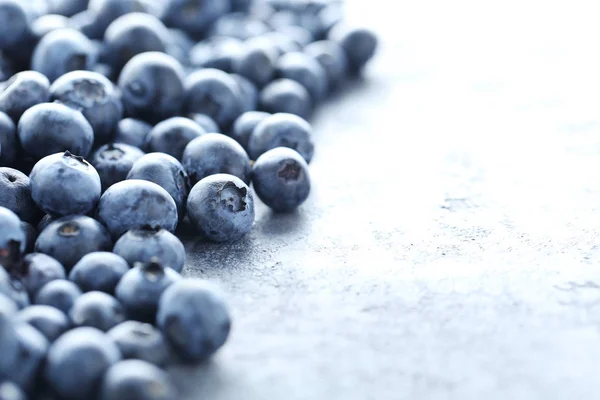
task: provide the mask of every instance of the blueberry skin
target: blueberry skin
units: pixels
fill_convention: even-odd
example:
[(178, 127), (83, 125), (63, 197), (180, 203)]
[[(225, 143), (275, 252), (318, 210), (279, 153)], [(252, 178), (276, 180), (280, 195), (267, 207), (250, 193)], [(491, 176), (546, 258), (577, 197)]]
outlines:
[(344, 49), (336, 42), (328, 40), (324, 40), (320, 41), (314, 42), (304, 48), (304, 52), (318, 61), (324, 69), (327, 75), (330, 91), (338, 88), (347, 79), (349, 72), (348, 60)]
[(301, 51), (302, 47), (293, 39), (288, 35), (281, 32), (274, 31), (270, 32), (267, 32), (252, 40), (255, 41), (263, 41), (265, 46), (270, 46), (276, 51), (277, 57), (290, 52), (294, 52)]
[(187, 77), (185, 82), (186, 92), (184, 107), (187, 113), (202, 113), (209, 116), (222, 128), (227, 129), (236, 118), (242, 113), (243, 99), (239, 86), (235, 80), (225, 72), (215, 69), (207, 68), (194, 71)]
[(67, 315), (78, 297), (82, 296), (82, 293), (78, 286), (67, 280), (60, 279), (58, 280), (54, 280), (49, 282), (40, 288), (34, 298), (34, 304), (51, 306), (58, 309)]
[(70, 318), (74, 325), (78, 327), (87, 326), (95, 328), (105, 332), (117, 325), (125, 321), (125, 312), (122, 305), (112, 296), (106, 293), (98, 291), (90, 291), (79, 296), (75, 301), (69, 312)]
[(97, 170), (81, 157), (75, 156), (68, 152), (46, 156), (36, 163), (30, 174), (31, 194), (33, 201), (46, 213), (58, 216), (64, 216), (74, 214), (84, 214), (94, 210), (100, 197), (101, 191), (101, 182)]
[(182, 66), (176, 59), (163, 53), (155, 52), (147, 52), (135, 56), (125, 65), (119, 77), (118, 85), (122, 93), (122, 100), (126, 113), (130, 117), (138, 118), (151, 122), (159, 122), (165, 119), (176, 115), (180, 112), (184, 99), (184, 78), (185, 74)]
[(244, 40), (257, 36), (269, 31), (271, 29), (262, 21), (255, 17), (242, 12), (232, 12), (234, 13), (229, 13), (218, 19), (211, 28), (211, 35), (216, 36), (223, 36), (232, 37)]
[(211, 24), (230, 11), (231, 7), (230, 1), (226, 0), (208, 1), (186, 0), (171, 0), (168, 4), (163, 16), (163, 20), (167, 26), (177, 28), (185, 31), (193, 37), (197, 37), (203, 33)]
[(96, 146), (110, 141), (116, 126), (123, 116), (123, 107), (115, 86), (105, 77), (97, 72), (85, 71), (75, 71), (66, 74), (57, 79), (50, 87), (51, 99), (58, 100), (64, 104), (79, 110), (91, 125), (94, 135), (94, 145)]
[(17, 321), (28, 324), (35, 328), (51, 343), (70, 328), (70, 322), (66, 314), (58, 309), (57, 308), (45, 305), (33, 305), (22, 310), (17, 314), (16, 319)]
[(288, 212), (294, 210), (299, 206), (307, 199), (310, 192), (310, 178), (308, 169), (308, 165), (301, 155), (289, 148), (283, 147), (279, 147), (268, 151), (261, 155), (256, 161), (253, 167), (253, 175), (252, 180), (254, 189), (258, 197), (268, 206), (276, 212)]
[(15, 304), (18, 309), (22, 309), (30, 305), (30, 299), (24, 286), (17, 277), (9, 275), (5, 268), (9, 269), (12, 273), (15, 267), (10, 265), (4, 264), (4, 268), (0, 268), (0, 295), (1, 295), (9, 299)]
[(25, 390), (29, 390), (33, 389), (41, 369), (49, 347), (48, 340), (36, 329), (30, 325), (25, 323), (20, 323), (15, 326), (18, 339), (18, 357), (16, 361), (7, 373), (6, 378)]
[(262, 87), (272, 80), (275, 74), (275, 66), (277, 59), (277, 54), (273, 46), (260, 38), (257, 40), (251, 39), (245, 42), (243, 53), (233, 62), (233, 72), (246, 78), (259, 87)]
[[(0, 350), (2, 353), (2, 357), (0, 357), (0, 375), (4, 380), (7, 373), (13, 366), (18, 356), (18, 338), (17, 333), (14, 328), (14, 318), (17, 313), (18, 309), (17, 305), (7, 296), (2, 293), (2, 289), (0, 289)], [(4, 270), (0, 268), (0, 285), (4, 285), (8, 275)]]
[(31, 68), (45, 75), (51, 82), (68, 72), (78, 70), (90, 70), (95, 62), (97, 57), (94, 47), (89, 39), (79, 31), (69, 28), (65, 28), (52, 31), (43, 37), (36, 46), (31, 61)]
[(148, 263), (154, 260), (158, 262), (165, 267), (168, 267), (180, 273), (184, 266), (186, 257), (185, 249), (181, 241), (173, 234), (163, 229), (158, 229), (147, 227), (130, 230), (122, 236), (114, 245), (113, 252), (124, 258), (130, 266), (134, 266), (137, 262)]
[(121, 302), (127, 313), (128, 319), (132, 319), (145, 322), (153, 322), (155, 320), (159, 299), (164, 290), (175, 282), (182, 279), (181, 275), (172, 269), (161, 265), (154, 261), (149, 263), (139, 264), (127, 272), (122, 278), (117, 286), (115, 291), (117, 299)]
[(37, 226), (37, 231), (40, 232), (44, 230), (49, 224), (57, 220), (62, 217), (60, 217), (54, 216), (49, 214), (45, 214), (41, 219), (38, 225)]
[(2, 16), (0, 27), (0, 49), (12, 49), (17, 47), (26, 43), (31, 36), (31, 24), (33, 16), (27, 3), (20, 0), (2, 0), (0, 3), (0, 16)]
[(136, 147), (120, 143), (109, 143), (97, 149), (92, 155), (91, 162), (98, 172), (102, 183), (102, 191), (104, 191), (114, 184), (121, 181), (125, 180), (134, 163), (144, 155), (143, 151)]
[(108, 233), (104, 227), (97, 221), (87, 216), (75, 215), (61, 218), (49, 224), (47, 228), (42, 231), (38, 237), (35, 247), (36, 252), (47, 254), (58, 260), (65, 268), (68, 272), (86, 254), (98, 251), (109, 251), (112, 247), (112, 242)]
[(236, 120), (229, 135), (240, 144), (244, 149), (248, 149), (248, 141), (255, 127), (266, 118), (270, 116), (270, 113), (257, 111), (249, 111), (241, 115)]
[(301, 52), (292, 52), (284, 55), (279, 58), (276, 64), (276, 76), (279, 78), (284, 78), (296, 81), (305, 87), (310, 94), (312, 99), (316, 103), (324, 99), (326, 95), (328, 85), (326, 73), (324, 69), (313, 57)]
[(124, 359), (139, 359), (161, 367), (166, 365), (170, 359), (170, 349), (162, 333), (151, 324), (130, 320), (121, 323), (108, 331), (107, 334), (116, 344), (119, 348)]
[(70, 17), (74, 15), (87, 9), (88, 4), (90, 0), (54, 0), (49, 2), (49, 12), (53, 14), (58, 14), (62, 16)]
[(309, 123), (305, 120), (293, 114), (281, 113), (277, 113), (266, 118), (256, 126), (250, 137), (248, 148), (249, 156), (254, 160), (267, 151), (279, 147), (288, 147), (296, 150), (309, 164), (314, 154), (314, 145), (312, 139), (312, 129)]
[(31, 191), (31, 186), (29, 177), (18, 170), (6, 167), (0, 167), (0, 206), (7, 208), (14, 212), (22, 221), (35, 221), (39, 216), (39, 211), (32, 198)]
[(177, 282), (169, 287), (161, 296), (157, 316), (157, 325), (163, 332), (177, 353), (185, 360), (194, 362), (205, 360), (219, 349), (227, 340), (231, 326), (231, 317), (227, 306), (220, 291), (207, 281), (192, 278)]
[(97, 214), (98, 220), (106, 226), (112, 237), (116, 240), (126, 231), (146, 225), (159, 226), (171, 232), (175, 231), (178, 221), (177, 207), (174, 201), (167, 191), (155, 183), (141, 180), (128, 179), (117, 183), (107, 189), (100, 199)]
[(276, 79), (266, 86), (261, 92), (259, 96), (259, 109), (273, 114), (278, 113), (287, 113), (296, 115), (305, 119), (310, 117), (313, 109), (313, 102), (307, 89), (299, 83), (293, 80), (287, 79)]
[(14, 75), (7, 81), (0, 84), (0, 111), (7, 114), (16, 124), (25, 111), (35, 105), (49, 101), (50, 97), (50, 83), (44, 75), (36, 71), (23, 71)]
[(71, 20), (63, 15), (53, 13), (40, 16), (31, 23), (31, 30), (34, 37), (39, 40), (48, 33), (54, 30), (66, 28), (71, 28)]
[(242, 41), (238, 39), (226, 36), (211, 36), (205, 40), (198, 42), (190, 51), (190, 63), (193, 67), (200, 68), (213, 68), (221, 70), (225, 72), (232, 72), (234, 61), (243, 53), (244, 45)]
[(32, 253), (34, 250), (35, 240), (36, 242), (38, 232), (36, 228), (30, 223), (23, 221), (21, 221), (21, 225), (25, 233), (26, 239), (26, 248), (25, 253)]
[(141, 120), (132, 118), (125, 118), (118, 122), (113, 140), (116, 143), (122, 143), (137, 147), (143, 151), (146, 151), (147, 138), (153, 126)]
[(20, 279), (31, 298), (34, 298), (37, 293), (45, 284), (54, 280), (62, 279), (66, 279), (65, 268), (55, 259), (45, 254), (39, 253), (32, 253), (25, 256), (19, 271)]
[(123, 15), (112, 22), (108, 27), (104, 36), (104, 43), (106, 47), (106, 52), (109, 63), (115, 70), (119, 71), (134, 56), (141, 53), (153, 51), (160, 52), (165, 52), (169, 41), (169, 32), (159, 19), (154, 16), (144, 13), (136, 12)]
[(24, 112), (18, 123), (18, 135), (22, 146), (26, 153), (37, 159), (59, 152), (69, 151), (82, 157), (87, 157), (92, 147), (94, 136), (93, 129), (81, 112), (59, 103), (44, 103), (33, 106)]
[(25, 231), (24, 231), (19, 218), (15, 213), (7, 208), (0, 206), (0, 264), (7, 268), (18, 260), (21, 254), (25, 251), (26, 241)]
[(86, 35), (93, 39), (101, 39), (105, 33), (110, 24), (118, 18), (129, 13), (142, 12), (147, 12), (151, 11), (147, 3), (142, 0), (89, 0), (88, 11), (91, 12), (94, 17), (90, 27), (86, 31)]
[(168, 30), (168, 39), (166, 49), (166, 53), (170, 55), (179, 61), (183, 65), (190, 65), (190, 59), (189, 55), (196, 42), (189, 37), (184, 31), (177, 29), (172, 28)]
[(171, 400), (177, 398), (177, 392), (168, 374), (164, 371), (152, 364), (141, 360), (124, 360), (114, 365), (107, 371), (100, 390), (100, 400), (117, 400), (128, 399), (151, 400)]
[(107, 369), (121, 360), (121, 355), (115, 343), (105, 334), (97, 329), (89, 327), (80, 327), (67, 332), (57, 339), (50, 348), (44, 369), (45, 382), (62, 398), (73, 399), (93, 399)]
[(0, 112), (0, 166), (10, 166), (14, 165), (19, 153), (20, 148), (17, 135), (17, 131), (15, 125), (8, 115), (3, 112)]
[(202, 179), (210, 175), (222, 173), (229, 174), (237, 177), (246, 183), (250, 182), (252, 168), (250, 162), (248, 155), (241, 145), (233, 139), (225, 135), (217, 133), (213, 133), (205, 135), (190, 142), (183, 153), (182, 163), (191, 180), (192, 186)]
[(327, 38), (338, 43), (344, 50), (348, 59), (351, 72), (357, 73), (364, 68), (368, 61), (373, 58), (378, 46), (378, 40), (374, 33), (367, 29), (361, 28), (354, 28), (338, 22), (330, 31)]
[(285, 26), (279, 26), (274, 29), (279, 32), (283, 33), (289, 37), (302, 48), (313, 42), (315, 38), (313, 36), (312, 32), (305, 28), (301, 26), (297, 25), (289, 25)]
[(148, 146), (151, 151), (165, 153), (174, 157), (180, 161), (184, 150), (188, 143), (194, 139), (206, 133), (200, 126), (189, 118), (179, 117), (172, 117), (157, 124), (151, 131), (148, 137)]
[(78, 285), (81, 290), (85, 292), (98, 291), (107, 293), (112, 295), (118, 283), (122, 277), (129, 269), (129, 263), (119, 255), (108, 252), (95, 252), (85, 255), (73, 268), (69, 274), (68, 279)]
[(212, 118), (207, 115), (198, 113), (193, 113), (187, 116), (198, 124), (206, 133), (211, 133), (220, 132), (220, 128)]
[(240, 75), (234, 74), (230, 74), (235, 80), (238, 84), (240, 91), (242, 95), (242, 112), (252, 111), (257, 108), (258, 98), (258, 90), (256, 86), (250, 81), (246, 78)]
[(4, 381), (0, 383), (0, 400), (27, 400), (27, 396), (19, 386), (12, 382), (8, 381)]
[(145, 180), (155, 183), (160, 186), (168, 192), (175, 202), (177, 209), (179, 221), (183, 220), (186, 210), (186, 201), (191, 187), (189, 178), (182, 164), (176, 159), (168, 154), (160, 153), (149, 153), (137, 160), (127, 175), (127, 179)]
[(251, 230), (254, 220), (254, 201), (247, 185), (237, 177), (226, 174), (216, 174), (207, 177), (198, 182), (192, 189), (188, 198), (187, 206), (188, 218), (197, 231), (207, 238), (215, 242), (232, 242), (240, 239)]

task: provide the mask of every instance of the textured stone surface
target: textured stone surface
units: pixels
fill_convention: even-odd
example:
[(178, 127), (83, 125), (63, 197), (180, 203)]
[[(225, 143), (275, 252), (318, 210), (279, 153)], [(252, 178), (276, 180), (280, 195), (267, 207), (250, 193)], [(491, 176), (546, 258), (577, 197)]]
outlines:
[(232, 245), (207, 244), (189, 239), (185, 245), (190, 253), (186, 274), (213, 279), (229, 293), (235, 322), (230, 340), (211, 362), (197, 368), (179, 368), (175, 376), (189, 399), (239, 400), (288, 399), (396, 400), (401, 399), (545, 399), (597, 399), (597, 380), (600, 363), (600, 278), (598, 241), (600, 230), (600, 60), (597, 49), (600, 31), (591, 2), (576, 1), (556, 6), (541, 1), (513, 0), (495, 3), (472, 1), (400, 1), (391, 8), (389, 0), (349, 1), (349, 18), (376, 28), (384, 42), (377, 60), (367, 69), (366, 78), (329, 102), (314, 119), (317, 149), (311, 168), (315, 188), (309, 200), (296, 214), (277, 216), (259, 206), (255, 229), (247, 239)]

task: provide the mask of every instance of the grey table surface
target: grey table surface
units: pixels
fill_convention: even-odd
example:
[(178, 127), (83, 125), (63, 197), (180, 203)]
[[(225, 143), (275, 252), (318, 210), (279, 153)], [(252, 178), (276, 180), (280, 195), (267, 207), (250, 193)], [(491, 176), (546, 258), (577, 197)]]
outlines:
[(229, 245), (208, 244), (190, 238), (186, 243), (189, 256), (186, 274), (214, 280), (229, 293), (234, 322), (231, 338), (210, 363), (194, 368), (179, 368), (174, 375), (189, 399), (243, 400), (284, 399), (454, 399), (598, 399), (598, 372), (600, 368), (600, 124), (600, 58), (598, 48), (600, 33), (593, 2), (502, 1), (348, 1), (348, 19), (375, 28), (383, 45), (362, 79), (324, 105), (313, 120), (317, 150), (311, 169), (314, 187), (309, 201), (292, 215), (275, 215), (259, 204), (254, 232), (241, 242)]

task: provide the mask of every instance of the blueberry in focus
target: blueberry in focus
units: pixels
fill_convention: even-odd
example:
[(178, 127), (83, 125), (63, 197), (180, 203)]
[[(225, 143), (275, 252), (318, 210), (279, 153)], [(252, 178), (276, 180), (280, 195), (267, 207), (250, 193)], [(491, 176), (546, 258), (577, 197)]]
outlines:
[(35, 247), (36, 252), (47, 254), (53, 257), (60, 262), (68, 272), (84, 255), (98, 251), (109, 251), (112, 247), (112, 242), (108, 233), (104, 227), (97, 221), (89, 217), (80, 215), (74, 215), (61, 218), (51, 223), (39, 234)]
[(182, 66), (177, 60), (166, 54), (158, 52), (147, 52), (135, 56), (125, 65), (119, 77), (118, 85), (122, 93), (122, 100), (127, 116), (151, 122), (158, 122), (178, 114), (183, 104), (185, 91), (183, 82), (185, 74)]
[(95, 328), (105, 332), (117, 325), (125, 321), (125, 312), (122, 305), (112, 296), (106, 293), (98, 291), (90, 291), (79, 296), (75, 301), (69, 312), (69, 316), (73, 324), (78, 327), (87, 326)]
[(157, 124), (151, 131), (148, 137), (148, 148), (154, 152), (161, 152), (170, 155), (179, 160), (181, 159), (184, 150), (188, 143), (194, 139), (206, 133), (200, 126), (189, 118), (179, 117), (172, 117)]
[(70, 322), (66, 314), (58, 309), (57, 308), (45, 305), (32, 305), (22, 310), (17, 314), (16, 319), (17, 321), (28, 324), (37, 329), (50, 343), (55, 341), (56, 339), (70, 328)]
[(304, 52), (311, 56), (319, 62), (326, 72), (330, 91), (337, 88), (347, 79), (349, 68), (346, 54), (343, 48), (336, 42), (328, 40), (323, 40), (321, 41), (313, 42), (304, 48)]
[(67, 151), (86, 158), (92, 147), (94, 136), (93, 129), (81, 112), (59, 103), (40, 103), (26, 110), (21, 117), (18, 124), (18, 134), (21, 145), (27, 154), (37, 159), (56, 153)]
[(116, 183), (105, 191), (100, 200), (97, 213), (98, 220), (106, 226), (110, 234), (115, 240), (128, 230), (148, 225), (153, 226), (160, 226), (171, 232), (175, 231), (178, 221), (177, 207), (174, 201), (167, 191), (155, 183), (141, 180), (128, 179), (124, 181)]
[(192, 189), (188, 198), (187, 206), (188, 218), (197, 231), (207, 238), (215, 242), (232, 242), (240, 239), (251, 230), (254, 220), (254, 201), (247, 185), (237, 177), (226, 174), (215, 174), (207, 177), (198, 182)]
[(252, 169), (248, 155), (241, 145), (233, 139), (225, 135), (218, 133), (210, 133), (191, 141), (187, 146), (183, 154), (182, 163), (191, 180), (192, 186), (202, 179), (210, 175), (222, 173), (229, 174), (237, 177), (246, 183), (249, 183)]
[(239, 116), (233, 124), (230, 136), (238, 142), (244, 149), (248, 149), (248, 142), (251, 134), (256, 126), (271, 114), (266, 112), (254, 111), (249, 111)]
[(7, 114), (16, 124), (24, 112), (32, 106), (49, 101), (50, 97), (50, 83), (44, 75), (36, 71), (21, 71), (10, 77), (6, 82), (0, 83), (0, 111)]
[(363, 28), (354, 28), (342, 23), (337, 23), (331, 30), (328, 35), (328, 39), (338, 43), (344, 49), (348, 59), (351, 71), (355, 73), (360, 71), (375, 54), (378, 44), (377, 38), (373, 32)]
[(171, 285), (175, 282), (182, 279), (181, 275), (171, 268), (164, 267), (155, 260), (148, 263), (140, 263), (126, 273), (122, 278), (115, 290), (116, 296), (126, 310), (128, 319), (132, 319), (145, 322), (151, 322), (155, 321), (159, 299), (162, 293)]
[(258, 38), (256, 39), (251, 39), (245, 42), (243, 52), (233, 63), (233, 72), (246, 78), (261, 88), (273, 79), (275, 72), (275, 65), (278, 55), (273, 46), (269, 43)]
[(227, 340), (231, 326), (231, 319), (229, 311), (220, 292), (212, 285), (206, 281), (199, 279), (185, 279), (170, 286), (163, 294), (160, 299), (157, 317), (157, 325), (165, 335), (171, 345), (183, 359), (193, 362), (205, 360), (219, 349)]
[(309, 123), (305, 120), (295, 115), (284, 113), (277, 113), (266, 118), (258, 124), (252, 133), (248, 145), (248, 152), (251, 159), (255, 160), (261, 155), (267, 151), (277, 147), (288, 147), (297, 151), (309, 163), (314, 155), (314, 145), (312, 139), (312, 129)]
[(235, 74), (230, 74), (235, 80), (238, 84), (242, 97), (241, 96), (242, 104), (242, 112), (245, 112), (254, 110), (257, 108), (258, 98), (258, 90), (256, 86), (249, 80), (241, 75)]
[(0, 400), (27, 400), (27, 396), (19, 386), (12, 382), (8, 381), (0, 382)]
[(168, 4), (163, 16), (163, 20), (167, 26), (180, 29), (195, 37), (202, 35), (209, 26), (226, 13), (230, 11), (231, 5), (229, 0), (215, 0), (209, 1), (187, 0), (171, 0)]
[(253, 173), (252, 180), (254, 189), (258, 197), (268, 206), (275, 211), (280, 212), (286, 212), (294, 210), (306, 200), (310, 192), (310, 178), (307, 164), (300, 154), (289, 148), (283, 147), (279, 147), (268, 151), (263, 154), (258, 158), (253, 166)]
[(326, 72), (322, 66), (310, 55), (300, 52), (293, 52), (282, 55), (277, 61), (276, 66), (276, 77), (281, 78), (290, 79), (296, 81), (306, 88), (310, 94), (312, 99), (316, 103), (324, 99), (326, 95), (328, 85)]
[(98, 146), (109, 141), (117, 124), (121, 120), (123, 113), (123, 107), (115, 87), (107, 78), (96, 72), (86, 71), (75, 71), (63, 75), (54, 82), (50, 88), (51, 99), (56, 100), (81, 112), (90, 124), (94, 134), (94, 144)]
[(121, 355), (115, 343), (105, 334), (97, 329), (89, 327), (79, 327), (64, 334), (55, 341), (49, 349), (43, 373), (46, 382), (61, 398), (76, 399), (93, 399), (105, 373), (109, 367), (121, 360)]
[(177, 393), (175, 387), (172, 383), (168, 374), (164, 371), (152, 364), (141, 360), (124, 360), (110, 367), (106, 373), (101, 386), (99, 400), (108, 400), (136, 399), (145, 400), (171, 400), (177, 398)]
[(8, 115), (3, 112), (0, 112), (0, 166), (13, 166), (19, 153), (19, 148), (20, 148), (15, 125)]
[(207, 115), (198, 113), (193, 113), (187, 116), (198, 124), (206, 133), (211, 133), (220, 132), (220, 128), (212, 118)]
[(32, 390), (36, 383), (39, 374), (43, 365), (49, 346), (48, 340), (36, 329), (26, 323), (20, 323), (15, 325), (18, 341), (18, 357), (6, 376), (7, 379), (15, 383), (27, 391)]
[(162, 333), (151, 324), (132, 320), (128, 320), (110, 329), (107, 334), (116, 344), (121, 352), (123, 359), (139, 359), (158, 366), (163, 366), (167, 364), (170, 359), (170, 349)]
[(134, 146), (146, 152), (146, 149), (147, 138), (153, 126), (141, 120), (132, 118), (125, 118), (118, 122), (113, 140), (116, 143), (122, 143)]
[(38, 217), (39, 211), (32, 198), (31, 191), (30, 178), (18, 170), (6, 167), (0, 167), (0, 206), (7, 208), (14, 212), (22, 221), (35, 221)]
[(69, 273), (68, 279), (76, 284), (83, 292), (98, 291), (113, 294), (116, 286), (122, 277), (130, 268), (128, 262), (119, 255), (109, 252), (92, 252), (81, 258)]
[(82, 293), (78, 286), (68, 280), (58, 279), (49, 282), (40, 288), (33, 300), (34, 304), (41, 305), (51, 306), (58, 309), (67, 315), (78, 297), (82, 296)]
[(238, 39), (226, 36), (211, 36), (205, 40), (201, 41), (194, 45), (190, 51), (190, 63), (193, 67), (200, 68), (212, 68), (221, 70), (225, 72), (232, 72), (234, 62), (244, 52), (244, 45), (242, 41)]
[(313, 107), (313, 102), (307, 89), (299, 83), (290, 79), (276, 79), (263, 88), (259, 96), (259, 109), (272, 114), (279, 113), (286, 113), (296, 115), (305, 119), (310, 117)]
[(54, 280), (66, 278), (64, 267), (54, 258), (42, 253), (30, 253), (25, 256), (18, 270), (18, 274), (21, 281), (31, 298), (33, 298), (41, 288), (43, 286), (47, 283)]
[(26, 241), (25, 233), (21, 224), (19, 217), (12, 211), (7, 208), (0, 206), (0, 264), (6, 268), (8, 268), (20, 260), (21, 255), (25, 251)]
[(130, 145), (119, 143), (110, 143), (100, 147), (92, 154), (91, 163), (96, 169), (100, 177), (102, 185), (102, 190), (104, 191), (114, 184), (121, 181), (125, 180), (134, 163), (145, 154), (138, 148)]
[(67, 151), (63, 153), (56, 153), (45, 157), (36, 163), (30, 174), (31, 192), (32, 199), (43, 212), (57, 216), (63, 216), (73, 214), (84, 214), (94, 210), (100, 197), (101, 189), (100, 177), (94, 167), (82, 158)]
[(136, 161), (127, 176), (127, 179), (133, 179), (150, 181), (160, 186), (168, 192), (174, 200), (177, 207), (178, 217), (180, 222), (184, 217), (186, 212), (186, 203), (190, 188), (191, 188), (189, 178), (182, 165), (176, 158), (164, 153), (157, 152), (146, 154)]

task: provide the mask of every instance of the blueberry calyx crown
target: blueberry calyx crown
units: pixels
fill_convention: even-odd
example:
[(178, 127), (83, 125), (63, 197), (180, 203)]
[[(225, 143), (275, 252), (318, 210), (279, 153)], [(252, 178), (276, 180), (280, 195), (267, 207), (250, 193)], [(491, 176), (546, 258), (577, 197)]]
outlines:
[(76, 222), (70, 221), (71, 222), (66, 222), (61, 225), (58, 231), (61, 236), (66, 237), (71, 237), (79, 235), (80, 231), (80, 227), (79, 226)]
[(124, 155), (124, 151), (115, 146), (113, 143), (109, 143), (106, 149), (102, 151), (101, 155), (102, 157), (103, 158), (107, 160), (114, 161), (121, 159)]
[(146, 238), (158, 234), (162, 229), (163, 228), (159, 225), (154, 225), (146, 224), (139, 227), (140, 228), (132, 229), (131, 232), (132, 236), (139, 238)]
[(73, 160), (78, 162), (86, 166), (88, 166), (88, 164), (83, 157), (76, 155), (72, 154), (69, 150), (66, 150), (63, 155), (63, 157), (68, 159), (69, 160)]
[(146, 263), (135, 263), (137, 264), (141, 264), (140, 267), (142, 270), (145, 277), (149, 280), (154, 282), (160, 280), (164, 275), (164, 266), (160, 262), (157, 257), (152, 257), (150, 261)]
[(238, 187), (235, 183), (231, 182), (226, 182), (217, 192), (218, 197), (219, 195), (220, 202), (223, 207), (228, 209), (233, 212), (238, 212), (246, 210), (247, 206), (246, 198), (247, 194), (247, 188), (243, 187)]
[(301, 169), (297, 163), (293, 161), (287, 161), (277, 172), (277, 177), (282, 178), (285, 182), (292, 181), (297, 181), (301, 174)]

